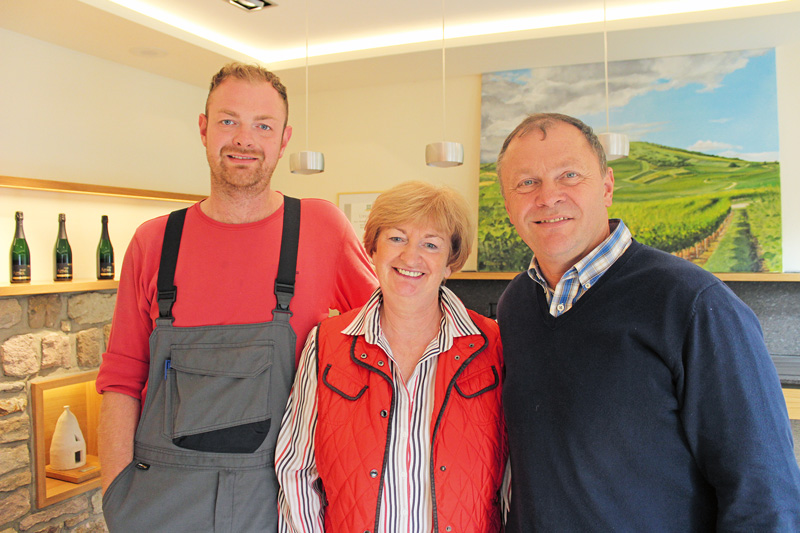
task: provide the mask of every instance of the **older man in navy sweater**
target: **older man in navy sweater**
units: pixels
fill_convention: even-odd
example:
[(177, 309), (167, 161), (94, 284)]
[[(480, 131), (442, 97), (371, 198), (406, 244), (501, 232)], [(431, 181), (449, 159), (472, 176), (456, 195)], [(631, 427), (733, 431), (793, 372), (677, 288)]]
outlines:
[(504, 347), (507, 376), (503, 393), (510, 442), (512, 491), (507, 530), (514, 532), (549, 531), (800, 531), (800, 480), (784, 398), (756, 316), (716, 277), (688, 262), (636, 242), (621, 220), (608, 220), (614, 185), (613, 169), (607, 167), (604, 151), (590, 128), (575, 118), (552, 113), (529, 116), (506, 140), (498, 158), (498, 170), (509, 218), (534, 254), (529, 270), (512, 281), (499, 302), (498, 316)]

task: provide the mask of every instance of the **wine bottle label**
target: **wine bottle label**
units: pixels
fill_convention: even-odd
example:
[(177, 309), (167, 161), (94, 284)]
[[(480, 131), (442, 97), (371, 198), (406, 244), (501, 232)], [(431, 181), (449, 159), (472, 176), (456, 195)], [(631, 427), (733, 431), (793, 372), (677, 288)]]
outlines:
[(109, 264), (100, 264), (100, 270), (99, 274), (101, 278), (106, 279), (114, 279), (114, 264), (113, 263)]
[(55, 275), (56, 281), (61, 280), (72, 280), (72, 264), (66, 264), (58, 263), (56, 266), (56, 270)]
[(11, 281), (12, 283), (27, 282), (31, 281), (31, 276), (30, 265), (13, 265), (12, 270)]

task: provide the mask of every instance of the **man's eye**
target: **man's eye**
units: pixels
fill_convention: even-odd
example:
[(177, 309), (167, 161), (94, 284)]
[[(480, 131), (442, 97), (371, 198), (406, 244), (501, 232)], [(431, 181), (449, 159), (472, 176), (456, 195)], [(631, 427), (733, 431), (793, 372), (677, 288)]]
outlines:
[(234, 121), (230, 119), (223, 119), (222, 121), (221, 119), (221, 124), (226, 125), (233, 125), (234, 123)]
[(259, 123), (258, 128), (264, 131), (268, 131), (272, 129), (271, 128), (269, 125), (264, 124), (260, 124)]
[(536, 183), (534, 179), (524, 179), (519, 182), (517, 186), (517, 190), (521, 190), (523, 191), (532, 189), (535, 185)]
[(578, 174), (579, 173), (570, 171), (571, 172), (568, 172), (564, 175), (568, 178), (574, 178), (578, 177)]

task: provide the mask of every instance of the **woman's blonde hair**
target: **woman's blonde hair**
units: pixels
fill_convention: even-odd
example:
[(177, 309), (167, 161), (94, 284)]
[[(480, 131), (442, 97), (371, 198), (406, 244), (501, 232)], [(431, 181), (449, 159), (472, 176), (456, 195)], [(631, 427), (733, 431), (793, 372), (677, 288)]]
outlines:
[(462, 268), (470, 253), (475, 230), (469, 216), (469, 209), (465, 200), (459, 193), (447, 187), (440, 187), (418, 181), (409, 181), (396, 186), (381, 194), (372, 205), (365, 227), (364, 245), (369, 256), (375, 251), (379, 234), (385, 229), (409, 223), (429, 223), (439, 231), (450, 236), (450, 251), (448, 265), (454, 273)]

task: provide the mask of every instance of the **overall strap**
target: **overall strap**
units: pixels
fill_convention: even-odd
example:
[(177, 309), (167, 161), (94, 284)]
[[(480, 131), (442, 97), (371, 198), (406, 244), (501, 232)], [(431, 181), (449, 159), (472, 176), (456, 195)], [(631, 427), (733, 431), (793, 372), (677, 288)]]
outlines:
[(158, 294), (157, 299), (159, 311), (159, 317), (158, 321), (166, 319), (171, 323), (174, 319), (171, 314), (172, 307), (176, 299), (177, 289), (174, 284), (174, 276), (185, 217), (188, 207), (170, 213), (165, 230), (160, 260), (157, 283)]
[(283, 228), (280, 250), (280, 256), (277, 276), (275, 282), (276, 308), (272, 311), (274, 320), (288, 320), (292, 315), (289, 306), (294, 293), (300, 224), (300, 200), (284, 195), (284, 205)]

